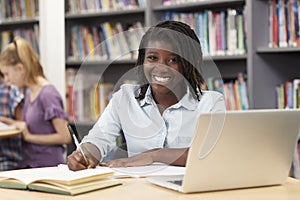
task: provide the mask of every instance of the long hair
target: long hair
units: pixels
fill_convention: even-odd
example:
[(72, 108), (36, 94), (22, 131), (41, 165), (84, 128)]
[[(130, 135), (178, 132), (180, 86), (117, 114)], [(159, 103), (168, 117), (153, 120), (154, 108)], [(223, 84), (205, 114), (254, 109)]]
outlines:
[(183, 76), (186, 79), (191, 90), (194, 95), (194, 97), (200, 101), (200, 94), (202, 94), (201, 87), (205, 85), (205, 81), (201, 73), (202, 62), (203, 60), (202, 55), (202, 51), (200, 42), (195, 32), (188, 25), (181, 22), (175, 21), (163, 21), (152, 27), (145, 33), (141, 40), (138, 52), (138, 56), (136, 64), (136, 68), (141, 86), (140, 88), (140, 92), (136, 98), (140, 100), (144, 98), (147, 89), (149, 84), (145, 76), (143, 67), (139, 67), (143, 65), (145, 58), (145, 52), (149, 43), (155, 41), (162, 41), (170, 43), (173, 47), (172, 51), (177, 55)]
[(39, 58), (30, 45), (23, 38), (19, 37), (15, 37), (13, 41), (5, 47), (1, 53), (0, 58), (0, 67), (5, 66), (14, 66), (20, 63), (24, 65), (25, 69), (25, 75), (24, 79), (25, 83), (30, 84), (37, 84), (37, 77), (40, 76), (45, 78), (44, 72), (42, 67), (39, 61)]

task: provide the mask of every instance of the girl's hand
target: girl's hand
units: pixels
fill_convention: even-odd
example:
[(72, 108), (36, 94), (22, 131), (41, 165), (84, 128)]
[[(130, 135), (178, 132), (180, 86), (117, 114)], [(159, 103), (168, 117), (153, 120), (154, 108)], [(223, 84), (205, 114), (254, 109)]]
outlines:
[(25, 141), (28, 141), (28, 139), (30, 136), (31, 135), (28, 130), (27, 125), (25, 122), (21, 121), (15, 121), (13, 124), (14, 126), (22, 132), (22, 136)]
[(21, 121), (15, 121), (13, 124), (15, 127), (21, 131), (25, 131), (23, 130), (27, 129), (27, 126), (25, 122)]

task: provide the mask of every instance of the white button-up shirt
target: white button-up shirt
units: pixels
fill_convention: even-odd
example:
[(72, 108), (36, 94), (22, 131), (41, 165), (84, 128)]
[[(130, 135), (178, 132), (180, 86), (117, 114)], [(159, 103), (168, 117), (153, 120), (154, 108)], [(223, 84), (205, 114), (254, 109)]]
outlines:
[(192, 94), (189, 90), (187, 92), (179, 102), (169, 107), (161, 114), (151, 94), (151, 89), (149, 87), (143, 100), (138, 100), (134, 97), (138, 96), (140, 86), (134, 85), (123, 85), (113, 96), (105, 110), (101, 116), (90, 131), (88, 135), (83, 138), (82, 143), (88, 142), (97, 146), (100, 151), (102, 158), (106, 156), (116, 145), (116, 138), (123, 133), (127, 145), (128, 157), (150, 149), (159, 148), (185, 148), (190, 146), (194, 134), (197, 118), (200, 113), (209, 112), (225, 112), (226, 108), (224, 98), (222, 94), (214, 91), (203, 91), (200, 101), (194, 98)]

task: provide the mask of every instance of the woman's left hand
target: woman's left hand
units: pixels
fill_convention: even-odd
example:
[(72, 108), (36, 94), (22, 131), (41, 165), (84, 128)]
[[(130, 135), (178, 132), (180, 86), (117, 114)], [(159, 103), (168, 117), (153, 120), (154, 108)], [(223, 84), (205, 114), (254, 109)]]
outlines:
[(185, 166), (189, 148), (166, 148), (160, 149), (162, 148), (158, 148), (154, 149), (148, 150), (138, 155), (127, 158), (123, 158), (109, 161), (106, 163), (100, 163), (100, 165), (102, 165), (112, 167), (123, 167), (142, 166), (149, 165), (155, 162), (159, 162), (171, 165), (181, 166)]
[(142, 166), (149, 165), (153, 163), (154, 161), (151, 152), (143, 152), (145, 153), (138, 154), (138, 155), (127, 158), (122, 158), (108, 161), (107, 163), (101, 163), (101, 165), (111, 167), (125, 167)]

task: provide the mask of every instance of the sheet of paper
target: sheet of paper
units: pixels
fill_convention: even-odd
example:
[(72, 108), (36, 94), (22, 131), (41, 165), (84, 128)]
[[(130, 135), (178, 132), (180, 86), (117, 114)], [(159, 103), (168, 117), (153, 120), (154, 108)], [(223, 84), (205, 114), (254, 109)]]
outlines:
[(146, 166), (130, 167), (112, 168), (115, 173), (113, 177), (117, 178), (130, 177), (142, 177), (161, 176), (184, 175), (185, 173), (185, 167), (172, 166), (159, 163), (154, 163), (154, 164)]

